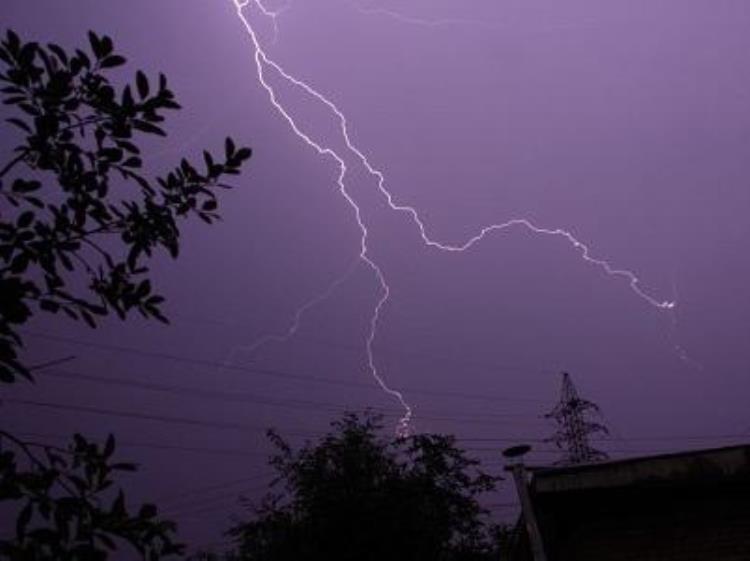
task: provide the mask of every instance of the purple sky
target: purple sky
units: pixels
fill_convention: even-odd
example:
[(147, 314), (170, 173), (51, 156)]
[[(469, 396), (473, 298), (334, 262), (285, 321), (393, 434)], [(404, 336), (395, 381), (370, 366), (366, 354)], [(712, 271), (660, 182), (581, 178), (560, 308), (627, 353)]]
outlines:
[[(551, 431), (538, 417), (555, 404), (561, 368), (571, 372), (582, 393), (600, 405), (614, 438), (603, 445), (613, 456), (737, 442), (742, 438), (686, 439), (698, 435), (737, 435), (750, 431), (748, 364), (750, 160), (750, 10), (744, 0), (577, 1), (398, 1), (295, 0), (277, 17), (278, 35), (256, 9), (244, 11), (270, 57), (339, 106), (349, 120), (351, 139), (383, 173), (396, 202), (416, 208), (433, 240), (459, 245), (489, 224), (525, 217), (544, 228), (564, 228), (589, 245), (593, 256), (637, 274), (643, 290), (658, 300), (678, 300), (675, 312), (656, 309), (630, 290), (626, 279), (607, 276), (562, 239), (513, 228), (493, 234), (463, 254), (426, 249), (410, 216), (388, 209), (375, 181), (345, 147), (331, 111), (271, 73), (268, 81), (307, 135), (346, 156), (348, 187), (369, 229), (370, 256), (382, 269), (391, 289), (374, 344), (381, 375), (415, 407), (415, 430), (455, 432), (461, 438), (535, 441)], [(337, 165), (302, 142), (271, 104), (255, 73), (253, 46), (230, 0), (84, 1), (69, 2), (5, 0), (2, 21), (27, 38), (78, 46), (89, 28), (109, 34), (131, 62), (128, 70), (165, 71), (184, 108), (169, 121), (170, 139), (154, 148), (147, 162), (156, 172), (206, 147), (218, 148), (226, 133), (255, 148), (252, 164), (222, 199), (223, 224), (186, 224), (182, 257), (175, 262), (160, 258), (153, 267), (159, 288), (168, 298), (172, 326), (112, 321), (98, 331), (44, 318), (28, 330), (100, 346), (28, 336), (29, 355), (35, 361), (75, 354), (64, 372), (213, 392), (194, 395), (44, 375), (35, 387), (18, 386), (15, 398), (293, 431), (319, 433), (338, 409), (368, 406), (388, 408), (390, 425), (396, 424), (399, 403), (378, 391), (367, 370), (365, 348), (370, 318), (381, 293), (374, 273), (363, 263), (323, 302), (307, 312), (294, 339), (253, 353), (236, 352), (264, 335), (286, 332), (298, 308), (322, 293), (357, 261), (360, 235), (354, 215), (336, 186)], [(3, 421), (22, 431), (56, 436), (76, 430), (98, 435), (114, 430), (122, 442), (201, 448), (202, 453), (130, 446), (122, 452), (144, 463), (131, 485), (138, 497), (167, 498), (193, 545), (219, 538), (236, 491), (256, 497), (265, 473), (263, 432), (114, 417), (12, 404), (2, 408)], [(256, 475), (258, 479), (175, 499), (187, 490)], [(465, 446), (501, 449), (506, 441), (466, 441)], [(537, 444), (537, 462), (554, 460), (548, 444)], [(216, 454), (204, 449), (245, 450), (244, 456)], [(478, 451), (497, 470), (497, 453)], [(210, 366), (228, 360), (245, 370)], [(156, 358), (154, 352), (192, 361)], [(138, 349), (122, 353), (109, 344)]]

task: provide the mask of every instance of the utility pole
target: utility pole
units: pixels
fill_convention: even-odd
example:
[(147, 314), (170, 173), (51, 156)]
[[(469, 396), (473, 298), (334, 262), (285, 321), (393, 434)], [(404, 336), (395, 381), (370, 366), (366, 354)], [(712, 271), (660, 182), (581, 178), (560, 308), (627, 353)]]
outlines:
[(511, 472), (513, 476), (517, 492), (522, 508), (523, 518), (528, 536), (533, 559), (535, 561), (547, 561), (543, 543), (542, 536), (538, 523), (529, 492), (526, 471), (523, 461), (523, 456), (532, 448), (526, 445), (509, 448), (503, 451), (503, 455), (506, 459), (510, 460), (509, 464), (505, 469)]
[(554, 442), (558, 448), (564, 452), (564, 457), (557, 463), (563, 465), (577, 465), (604, 460), (608, 458), (605, 452), (595, 449), (590, 443), (590, 435), (597, 433), (609, 434), (607, 428), (600, 423), (589, 421), (586, 416), (590, 413), (599, 413), (599, 408), (595, 403), (581, 398), (568, 372), (563, 372), (562, 390), (559, 402), (551, 412), (545, 415), (545, 418), (551, 418), (558, 424), (558, 430), (547, 441)]

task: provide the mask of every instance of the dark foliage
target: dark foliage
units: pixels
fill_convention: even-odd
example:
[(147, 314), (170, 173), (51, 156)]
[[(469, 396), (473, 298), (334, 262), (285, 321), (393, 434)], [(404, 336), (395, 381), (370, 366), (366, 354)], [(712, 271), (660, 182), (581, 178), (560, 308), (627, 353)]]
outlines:
[(31, 317), (33, 308), (69, 316), (95, 326), (98, 318), (113, 312), (123, 319), (131, 311), (166, 322), (160, 310), (163, 298), (153, 292), (145, 261), (159, 247), (175, 258), (179, 250), (178, 218), (194, 215), (209, 223), (218, 218), (215, 188), (224, 186), (223, 177), (238, 174), (243, 162), (251, 156), (250, 148), (239, 148), (227, 137), (221, 160), (205, 151), (201, 169), (184, 159), (164, 177), (153, 179), (142, 174), (141, 150), (136, 142), (145, 135), (165, 136), (163, 111), (180, 109), (163, 73), (154, 84), (139, 70), (133, 83), (117, 89), (107, 76), (110, 71), (127, 61), (115, 51), (110, 37), (89, 33), (91, 55), (78, 48), (73, 54), (54, 44), (25, 43), (10, 30), (0, 46), (0, 60), (6, 67), (1, 74), (3, 103), (19, 112), (7, 121), (24, 137), (0, 173), (0, 198), (7, 203), (0, 214), (0, 381), (9, 382), (32, 375), (17, 357), (22, 340), (17, 329)]
[[(194, 215), (208, 223), (218, 218), (215, 191), (227, 175), (236, 175), (252, 152), (227, 138), (221, 160), (204, 151), (201, 171), (185, 159), (163, 178), (143, 175), (139, 141), (146, 135), (165, 136), (163, 111), (180, 109), (162, 74), (154, 84), (139, 70), (133, 84), (118, 88), (108, 78), (109, 72), (127, 61), (114, 51), (111, 38), (89, 32), (90, 54), (78, 49), (71, 53), (54, 44), (25, 43), (11, 30), (0, 44), (2, 102), (17, 114), (7, 120), (23, 137), (0, 172), (0, 341), (0, 382), (11, 383), (32, 374), (18, 354), (22, 341), (19, 329), (38, 310), (67, 316), (96, 328), (97, 320), (113, 313), (123, 319), (135, 310), (145, 317), (166, 321), (160, 309), (164, 299), (153, 291), (146, 262), (158, 248), (176, 258), (179, 248), (178, 219)], [(134, 513), (127, 511), (124, 493), (113, 489), (115, 475), (134, 466), (110, 461), (116, 444), (112, 436), (100, 447), (77, 434), (68, 450), (30, 444), (0, 430), (0, 504), (3, 514), (16, 510), (16, 535), (0, 537), (0, 559), (19, 561), (98, 561), (110, 558), (110, 553), (128, 544), (127, 559), (135, 553), (149, 561), (180, 553), (183, 548), (174, 542), (174, 523), (158, 518), (155, 505), (145, 504)]]
[(422, 435), (393, 441), (379, 436), (379, 421), (368, 415), (363, 419), (351, 414), (334, 424), (334, 431), (315, 445), (308, 445), (296, 452), (277, 434), (270, 435), (279, 452), (271, 461), (278, 474), (276, 484), (284, 487), (282, 492), (269, 495), (250, 520), (237, 525), (229, 532), (236, 542), (235, 558), (245, 561), (300, 561), (324, 559), (330, 561), (402, 561), (448, 561), (492, 559), (494, 534), (477, 499), (480, 495), (492, 489), (498, 479), (480, 472), (477, 461), (467, 458), (462, 450), (456, 448), (452, 436)]
[(157, 508), (151, 504), (144, 504), (134, 513), (128, 512), (123, 491), (113, 491), (113, 478), (118, 472), (135, 470), (132, 464), (111, 462), (116, 443), (111, 436), (103, 446), (98, 446), (77, 435), (68, 449), (53, 448), (24, 442), (6, 433), (0, 433), (6, 443), (11, 443), (20, 454), (8, 450), (0, 451), (0, 501), (15, 508), (20, 512), (16, 520), (15, 536), (0, 537), (0, 558), (19, 561), (54, 560), (103, 561), (120, 546), (126, 544), (139, 552), (142, 558), (155, 561), (167, 555), (180, 553), (183, 547), (173, 541), (174, 523), (157, 518)]

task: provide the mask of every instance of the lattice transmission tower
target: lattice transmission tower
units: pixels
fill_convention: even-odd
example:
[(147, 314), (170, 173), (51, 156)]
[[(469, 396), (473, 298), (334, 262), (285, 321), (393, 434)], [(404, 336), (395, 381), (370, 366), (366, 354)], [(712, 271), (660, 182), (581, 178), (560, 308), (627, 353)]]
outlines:
[(595, 462), (604, 460), (609, 457), (605, 452), (595, 449), (590, 442), (590, 437), (598, 433), (609, 434), (608, 429), (602, 424), (589, 420), (591, 414), (599, 414), (599, 408), (595, 403), (581, 398), (568, 372), (563, 372), (562, 388), (559, 402), (552, 411), (545, 415), (545, 418), (553, 419), (558, 424), (558, 430), (546, 441), (553, 442), (563, 453), (563, 458), (556, 464), (563, 465), (575, 465)]

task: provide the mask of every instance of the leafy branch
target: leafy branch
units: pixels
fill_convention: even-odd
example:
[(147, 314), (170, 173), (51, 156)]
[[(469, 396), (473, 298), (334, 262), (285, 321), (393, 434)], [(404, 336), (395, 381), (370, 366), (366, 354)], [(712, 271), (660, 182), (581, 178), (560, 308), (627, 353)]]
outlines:
[[(118, 472), (135, 470), (134, 464), (111, 462), (116, 446), (111, 434), (102, 447), (77, 434), (67, 449), (22, 440), (4, 431), (0, 431), (0, 438), (8, 441), (16, 448), (0, 451), (0, 501), (22, 502), (16, 524), (15, 536), (0, 539), (0, 558), (17, 559), (104, 559), (120, 545), (126, 544), (139, 552), (144, 559), (155, 561), (164, 556), (182, 553), (184, 546), (174, 541), (174, 524), (158, 518), (156, 506), (144, 503), (135, 514), (128, 511), (122, 491), (112, 493), (113, 477)], [(27, 458), (28, 467), (23, 467), (19, 456)], [(34, 451), (35, 447), (42, 450), (44, 456), (40, 458)]]
[[(95, 327), (100, 318), (113, 313), (124, 320), (133, 310), (147, 318), (168, 321), (161, 310), (164, 298), (153, 291), (146, 262), (159, 249), (176, 258), (179, 252), (179, 220), (194, 216), (209, 224), (219, 219), (216, 189), (229, 187), (224, 177), (238, 174), (252, 153), (248, 147), (238, 147), (227, 137), (221, 159), (204, 150), (200, 166), (184, 159), (163, 177), (150, 177), (143, 173), (143, 158), (137, 141), (145, 135), (166, 137), (164, 112), (181, 108), (162, 73), (153, 83), (140, 69), (132, 82), (118, 88), (107, 73), (127, 63), (125, 57), (115, 52), (111, 38), (89, 32), (89, 53), (79, 48), (70, 54), (57, 44), (25, 43), (11, 30), (0, 43), (0, 61), (6, 66), (0, 75), (2, 102), (20, 113), (6, 121), (24, 136), (0, 172), (0, 195), (10, 206), (0, 212), (0, 381), (13, 382), (19, 376), (32, 378), (17, 356), (22, 340), (16, 328), (31, 318), (33, 308), (52, 313), (61, 313)], [(119, 238), (120, 244), (111, 243), (112, 236)], [(97, 241), (107, 235), (108, 241)]]

